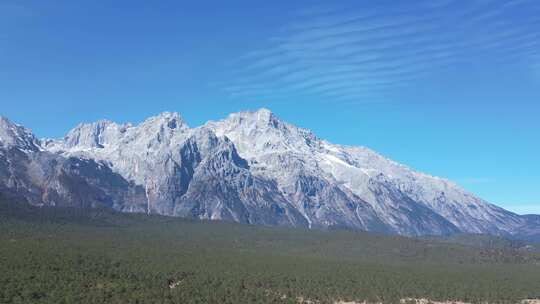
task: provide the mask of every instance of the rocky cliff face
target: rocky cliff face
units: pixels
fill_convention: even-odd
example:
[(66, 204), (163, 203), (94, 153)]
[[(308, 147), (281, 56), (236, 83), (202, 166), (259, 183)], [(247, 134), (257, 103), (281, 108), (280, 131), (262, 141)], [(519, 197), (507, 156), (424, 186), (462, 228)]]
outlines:
[(532, 236), (539, 232), (540, 223), (530, 217), (522, 217), (490, 204), (446, 180), (420, 173), (390, 160), (366, 148), (336, 145), (320, 139), (311, 132), (282, 121), (265, 108), (258, 111), (236, 113), (221, 121), (211, 122), (196, 128), (189, 128), (177, 113), (164, 113), (148, 119), (137, 126), (106, 121), (79, 125), (62, 139), (38, 141), (28, 130), (3, 119), (0, 132), (0, 186), (3, 192), (21, 196), (33, 204), (88, 206), (102, 204), (122, 211), (141, 212), (206, 219), (222, 219), (246, 223), (317, 228), (337, 227), (406, 235), (447, 234), (463, 232), (511, 235), (525, 231)]
[(98, 207), (109, 207), (124, 211), (136, 211), (144, 205), (146, 201), (143, 189), (114, 172), (105, 164), (89, 159), (56, 155), (43, 149), (40, 142), (26, 129), (12, 123), (4, 118), (0, 118), (0, 192), (3, 196), (14, 198), (36, 205), (58, 206), (83, 208)]

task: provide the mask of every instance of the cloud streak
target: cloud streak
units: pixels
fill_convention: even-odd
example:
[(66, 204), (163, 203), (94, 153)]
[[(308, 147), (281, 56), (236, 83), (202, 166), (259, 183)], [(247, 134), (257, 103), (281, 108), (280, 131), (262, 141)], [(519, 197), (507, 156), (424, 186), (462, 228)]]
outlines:
[(405, 6), (394, 5), (390, 2), (378, 7), (337, 7), (325, 6), (299, 11), (297, 20), (279, 30), (276, 36), (268, 39), (266, 48), (252, 50), (237, 59), (230, 69), (230, 81), (222, 84), (222, 89), (234, 97), (251, 98), (281, 96), (316, 96), (320, 98), (340, 98), (348, 100), (357, 100), (378, 94), (395, 92), (401, 88), (421, 83), (422, 79), (467, 58), (472, 54), (489, 54), (502, 63), (509, 65), (516, 64), (516, 59), (534, 57), (540, 47), (540, 32), (531, 30), (540, 26), (538, 18), (525, 13), (518, 23), (513, 18), (523, 10), (540, 12), (540, 3), (531, 0), (489, 1), (464, 2), (448, 0), (422, 1)]

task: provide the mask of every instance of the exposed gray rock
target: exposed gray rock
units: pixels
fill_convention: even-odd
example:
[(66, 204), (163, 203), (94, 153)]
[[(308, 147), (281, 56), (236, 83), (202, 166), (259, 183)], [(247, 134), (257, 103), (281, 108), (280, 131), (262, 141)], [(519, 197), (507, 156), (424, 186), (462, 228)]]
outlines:
[(336, 145), (320, 139), (311, 132), (282, 121), (265, 108), (258, 111), (236, 113), (221, 121), (211, 122), (197, 128), (190, 128), (177, 113), (164, 113), (148, 119), (137, 126), (106, 121), (78, 125), (62, 139), (39, 141), (27, 130), (4, 119), (0, 120), (0, 191), (22, 198), (33, 204), (62, 205), (82, 207), (107, 206), (121, 211), (138, 212), (205, 219), (220, 219), (255, 224), (319, 228), (347, 228), (405, 235), (441, 235), (463, 232), (505, 235), (539, 235), (540, 221), (532, 216), (520, 216), (490, 204), (444, 179), (423, 174), (387, 159), (367, 148)]
[(10, 197), (36, 205), (72, 207), (82, 208), (109, 207), (122, 211), (130, 212), (143, 210), (146, 201), (143, 188), (125, 180), (122, 176), (114, 172), (106, 165), (90, 159), (60, 156), (44, 150), (37, 146), (38, 142), (28, 130), (13, 124), (6, 119), (2, 119), (9, 130), (18, 130), (23, 132), (14, 132), (15, 137), (7, 141), (16, 144), (0, 145), (0, 193), (4, 196)]

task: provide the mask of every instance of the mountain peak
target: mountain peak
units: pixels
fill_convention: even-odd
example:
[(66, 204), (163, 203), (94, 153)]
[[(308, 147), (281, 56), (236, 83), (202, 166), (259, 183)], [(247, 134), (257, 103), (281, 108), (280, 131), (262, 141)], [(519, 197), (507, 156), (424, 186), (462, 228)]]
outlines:
[(0, 114), (0, 128), (4, 128), (12, 126), (16, 126), (17, 124), (14, 123), (7, 118), (8, 117), (2, 116)]
[(272, 112), (266, 108), (261, 108), (257, 110), (243, 111), (230, 114), (225, 120), (234, 125), (250, 125), (254, 127), (261, 128), (266, 128), (270, 127), (273, 128), (277, 128), (284, 123)]
[(8, 119), (6, 117), (0, 116), (0, 146), (16, 147), (22, 150), (29, 151), (36, 151), (40, 149), (39, 147), (40, 145), (39, 141), (32, 133), (32, 132), (24, 127), (12, 122)]
[[(62, 139), (43, 142), (38, 142), (29, 130), (0, 116), (0, 172), (28, 168), (38, 173), (41, 165), (46, 174), (50, 168), (49, 160), (70, 157), (65, 163), (70, 165), (73, 159), (89, 159), (106, 167), (109, 173), (100, 171), (98, 176), (91, 176), (93, 184), (103, 177), (103, 190), (113, 193), (119, 184), (109, 183), (112, 172), (140, 188), (143, 205), (134, 205), (128, 200), (113, 207), (123, 211), (231, 220), (263, 224), (315, 227), (343, 227), (407, 235), (442, 234), (461, 232), (505, 234), (522, 233), (524, 227), (535, 233), (540, 230), (538, 221), (531, 217), (521, 217), (490, 204), (451, 183), (412, 170), (387, 159), (368, 149), (335, 145), (318, 138), (311, 132), (279, 119), (269, 109), (263, 109), (235, 113), (222, 120), (208, 123), (195, 129), (189, 129), (178, 113), (166, 112), (149, 118), (136, 126), (103, 120), (78, 126)], [(0, 174), (0, 188), (11, 187), (18, 192), (19, 183), (13, 183), (9, 174)], [(10, 164), (20, 152), (37, 155), (30, 167), (26, 158), (21, 158), (17, 167)], [(40, 185), (48, 181), (48, 175), (43, 175), (47, 180), (36, 179)], [(79, 197), (67, 190), (66, 195), (75, 199)], [(27, 169), (18, 172), (26, 179)], [(78, 174), (88, 174), (88, 170), (77, 170)], [(41, 153), (55, 153), (41, 158)], [(37, 197), (32, 203), (42, 204)]]
[(266, 108), (261, 108), (255, 111), (255, 114), (256, 112), (258, 116), (263, 117), (268, 117), (275, 116), (272, 111)]
[(187, 124), (178, 112), (170, 112), (166, 111), (154, 116), (150, 117), (145, 120), (141, 125), (156, 124), (164, 124), (171, 129), (182, 128), (188, 128)]

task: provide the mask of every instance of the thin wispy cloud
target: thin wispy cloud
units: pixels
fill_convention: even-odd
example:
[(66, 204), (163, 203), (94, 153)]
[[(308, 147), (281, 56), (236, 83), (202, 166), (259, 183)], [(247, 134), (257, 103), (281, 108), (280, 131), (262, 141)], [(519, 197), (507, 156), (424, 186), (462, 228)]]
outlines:
[[(462, 1), (441, 0), (410, 2), (406, 5), (397, 5), (391, 2), (373, 7), (353, 7), (323, 6), (299, 11), (294, 22), (286, 24), (267, 40), (264, 48), (250, 50), (236, 58), (230, 68), (230, 81), (219, 84), (231, 97), (254, 98), (271, 98), (279, 96), (316, 96), (326, 98), (360, 101), (372, 96), (396, 92), (400, 89), (419, 84), (425, 78), (435, 74), (445, 68), (473, 57), (481, 61), (484, 55), (501, 64), (510, 65), (522, 64), (537, 55), (540, 44), (540, 31), (532, 30), (540, 26), (540, 19), (530, 11), (540, 11), (540, 2), (531, 0), (491, 1)], [(515, 16), (524, 10), (530, 12), (515, 22)]]

